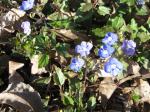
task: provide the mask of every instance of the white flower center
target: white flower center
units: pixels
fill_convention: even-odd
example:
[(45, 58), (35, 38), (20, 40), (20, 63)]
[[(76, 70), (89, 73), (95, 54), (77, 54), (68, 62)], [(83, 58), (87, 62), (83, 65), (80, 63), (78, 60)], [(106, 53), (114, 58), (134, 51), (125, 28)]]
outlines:
[(109, 36), (108, 39), (108, 41), (112, 41), (112, 37)]
[(108, 51), (106, 50), (103, 51), (104, 54), (108, 54)]
[(115, 69), (116, 67), (115, 63), (114, 65), (113, 63), (111, 66), (112, 69)]

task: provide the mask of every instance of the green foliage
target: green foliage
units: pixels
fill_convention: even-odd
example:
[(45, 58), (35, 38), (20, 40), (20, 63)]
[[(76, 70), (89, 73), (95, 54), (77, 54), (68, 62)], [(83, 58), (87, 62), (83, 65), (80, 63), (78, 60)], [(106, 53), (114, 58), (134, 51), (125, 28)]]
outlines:
[(81, 3), (80, 11), (82, 12), (86, 12), (91, 10), (93, 6), (92, 3)]
[(131, 95), (133, 96), (132, 97), (133, 101), (138, 102), (140, 101), (140, 95), (139, 95), (135, 93)]
[(56, 74), (54, 75), (54, 79), (57, 85), (61, 85), (61, 87), (64, 83), (66, 78), (65, 77), (63, 73), (60, 68), (56, 67), (55, 68)]
[(98, 14), (99, 14), (103, 16), (108, 15), (106, 14), (110, 14), (110, 8), (103, 6), (99, 6), (98, 8), (98, 12), (97, 10)]
[(44, 85), (49, 83), (51, 79), (50, 77), (42, 77), (44, 78), (40, 78), (35, 80), (34, 81), (33, 83), (41, 85), (43, 84)]
[[(150, 49), (149, 43), (150, 41), (150, 20), (149, 16), (150, 12), (150, 8), (147, 1), (145, 0), (145, 5), (139, 6), (136, 4), (136, 0), (37, 0), (34, 9), (27, 11), (25, 16), (30, 20), (32, 28), (31, 35), (27, 36), (17, 29), (16, 28), (17, 33), (15, 37), (11, 40), (13, 43), (13, 53), (19, 53), (25, 56), (30, 58), (34, 55), (39, 55), (39, 68), (44, 67), (48, 68), (48, 73), (53, 75), (42, 78), (41, 79), (42, 75), (32, 82), (37, 85), (48, 86), (48, 90), (54, 86), (58, 87), (57, 95), (55, 96), (53, 92), (45, 90), (48, 94), (42, 94), (43, 100), (45, 107), (51, 107), (51, 103), (56, 102), (59, 100), (57, 105), (60, 111), (69, 112), (73, 112), (92, 111), (96, 108), (97, 104), (98, 97), (95, 95), (97, 91), (93, 89), (92, 94), (88, 87), (92, 85), (96, 85), (100, 83), (101, 79), (97, 74), (97, 71), (100, 75), (100, 69), (103, 69), (104, 62), (108, 60), (101, 59), (97, 56), (98, 50), (102, 44), (101, 41), (103, 39), (107, 32), (115, 32), (118, 36), (118, 43), (114, 47), (116, 51), (115, 52), (112, 57), (116, 57), (120, 60), (124, 67), (123, 70), (124, 74), (120, 74), (115, 78), (119, 80), (127, 77), (127, 68), (130, 61), (135, 61), (139, 63), (141, 67), (147, 70), (150, 70)], [(93, 44), (93, 48), (89, 57), (82, 57), (86, 62), (83, 69), (80, 72), (76, 73), (70, 70), (69, 66), (72, 56), (80, 57), (79, 54), (75, 54), (74, 50), (75, 46), (84, 40), (85, 41), (91, 41)], [(121, 47), (122, 43), (126, 39), (130, 39), (135, 40), (137, 45), (135, 54), (133, 57), (124, 55)], [(135, 102), (139, 102), (140, 98), (138, 94), (132, 93), (132, 98)], [(2, 0), (2, 3), (8, 4), (9, 0)], [(67, 30), (75, 31), (79, 34), (73, 32), (70, 34)], [(99, 65), (94, 60), (100, 60)], [(71, 38), (75, 35), (78, 39)], [(62, 32), (62, 28), (66, 30), (66, 32)], [(19, 7), (19, 5), (15, 7)]]
[(119, 30), (125, 23), (124, 18), (123, 20), (122, 16), (118, 16), (112, 19), (111, 20), (111, 25), (115, 30)]
[(87, 107), (90, 109), (93, 109), (96, 105), (96, 98), (93, 96), (91, 96), (88, 101), (87, 103)]
[(39, 66), (38, 64), (39, 68), (44, 67), (49, 63), (49, 55), (43, 54), (45, 55), (40, 55), (39, 62)]
[(74, 101), (70, 96), (66, 95), (64, 95), (63, 98), (63, 103), (68, 106), (69, 105), (74, 105)]

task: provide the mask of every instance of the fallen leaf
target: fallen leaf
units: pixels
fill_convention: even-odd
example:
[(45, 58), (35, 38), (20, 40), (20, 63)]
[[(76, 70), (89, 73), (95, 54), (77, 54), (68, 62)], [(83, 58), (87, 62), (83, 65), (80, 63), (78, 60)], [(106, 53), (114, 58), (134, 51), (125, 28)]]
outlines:
[(11, 61), (9, 61), (9, 74), (12, 75), (15, 71), (16, 73), (16, 70), (24, 66), (24, 64), (22, 63)]
[(114, 92), (116, 90), (117, 86), (112, 79), (113, 78), (105, 78), (100, 84), (98, 89), (100, 97), (100, 101), (101, 99), (100, 103), (101, 102), (104, 107), (105, 105), (110, 98)]
[(139, 102), (143, 102), (141, 103), (146, 102), (150, 103), (150, 86), (148, 82), (141, 79), (139, 81), (139, 85), (138, 89), (139, 87), (139, 92), (141, 97), (141, 101)]
[[(0, 19), (0, 42), (3, 41), (1, 42), (6, 41), (9, 39), (7, 38), (11, 36), (12, 35), (9, 35), (15, 31), (14, 27), (19, 24), (18, 22), (20, 19), (21, 18), (25, 15), (25, 12), (21, 10), (13, 8), (10, 10), (10, 11), (4, 14), (1, 14)], [(16, 23), (17, 21), (17, 25)]]
[(137, 62), (131, 62), (129, 65), (127, 72), (128, 74), (132, 74), (139, 75), (140, 66), (139, 65)]
[(71, 41), (79, 39), (82, 40), (89, 40), (89, 37), (87, 35), (76, 31), (63, 29), (52, 29), (50, 30), (56, 32), (56, 34), (59, 38), (60, 39), (64, 41)]
[(29, 112), (29, 109), (32, 112), (43, 112), (42, 104), (41, 99), (41, 98), (38, 92), (37, 92), (29, 85), (22, 82), (18, 83), (12, 83), (8, 85), (7, 89), (0, 94), (0, 104), (5, 104), (10, 105), (20, 112)]

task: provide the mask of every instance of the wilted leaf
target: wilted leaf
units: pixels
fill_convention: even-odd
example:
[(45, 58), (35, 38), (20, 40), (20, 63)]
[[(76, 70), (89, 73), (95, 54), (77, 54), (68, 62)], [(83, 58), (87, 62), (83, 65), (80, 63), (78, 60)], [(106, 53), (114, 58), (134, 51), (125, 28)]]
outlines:
[(0, 95), (0, 104), (7, 104), (12, 106), (13, 107), (17, 110), (21, 112), (28, 112), (30, 110), (31, 112), (33, 111), (37, 112), (41, 112), (43, 111), (42, 106), (41, 98), (37, 92), (29, 85), (25, 84), (22, 82), (19, 83), (15, 83), (9, 84), (7, 89), (3, 92)]
[(148, 82), (141, 79), (140, 80), (139, 91), (141, 98), (140, 102), (146, 102), (150, 103), (150, 86)]
[(13, 61), (9, 61), (9, 73), (12, 74), (18, 69), (24, 66), (24, 63), (15, 62)]
[(114, 92), (116, 90), (117, 86), (112, 80), (112, 78), (105, 78), (100, 84), (98, 90), (100, 94), (100, 98), (103, 106), (107, 103), (108, 99), (110, 99), (110, 98)]
[(140, 67), (138, 63), (136, 62), (130, 62), (129, 66), (128, 67), (127, 73), (130, 74), (141, 75), (139, 73)]
[(63, 29), (58, 30), (56, 29), (52, 29), (50, 30), (57, 33), (55, 34), (59, 37), (58, 38), (64, 41), (71, 41), (79, 39), (82, 40), (87, 40), (90, 38), (88, 36), (82, 33), (76, 31)]
[(13, 8), (11, 10), (5, 14), (2, 14), (0, 17), (0, 41), (5, 41), (9, 39), (7, 38), (11, 36), (9, 34), (13, 33), (15, 31), (14, 27), (15, 27), (20, 23), (15, 24), (15, 22), (18, 22), (20, 18), (24, 16), (25, 14), (25, 12), (24, 11)]

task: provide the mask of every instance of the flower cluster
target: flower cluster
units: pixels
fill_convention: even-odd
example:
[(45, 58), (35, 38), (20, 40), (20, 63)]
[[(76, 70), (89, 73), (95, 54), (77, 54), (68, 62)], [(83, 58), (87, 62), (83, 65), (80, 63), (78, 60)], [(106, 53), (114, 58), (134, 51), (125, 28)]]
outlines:
[[(105, 64), (104, 65), (104, 70), (105, 72), (110, 74), (114, 76), (115, 76), (120, 72), (122, 71), (123, 67), (122, 63), (120, 62), (115, 58), (111, 58), (110, 59), (111, 55), (114, 53), (115, 49), (114, 50), (113, 45), (118, 41), (118, 37), (117, 34), (110, 32), (108, 32), (105, 36), (103, 40), (102, 38), (102, 42), (105, 44), (99, 49), (98, 54), (98, 56), (103, 59), (108, 58), (110, 58)], [(135, 53), (136, 43), (132, 40), (124, 40), (122, 45), (121, 48), (122, 46), (122, 51), (128, 56), (133, 56)]]
[(23, 23), (22, 21), (21, 27), (23, 30), (24, 34), (29, 35), (30, 35), (31, 32), (31, 28), (30, 23), (29, 21), (24, 21)]
[(112, 46), (113, 45), (118, 41), (118, 37), (117, 34), (116, 34), (112, 32), (108, 32), (105, 36), (103, 40), (102, 38), (102, 42), (105, 44), (99, 49), (98, 54), (99, 57), (100, 55), (100, 58), (106, 58), (110, 57), (115, 50)]
[[(102, 38), (102, 42), (105, 44), (99, 49), (98, 54), (98, 56), (103, 59), (111, 57), (111, 56), (114, 52), (115, 50), (112, 46), (118, 41), (118, 37), (117, 34), (116, 34), (112, 32), (108, 32), (105, 36), (103, 40)], [(104, 65), (104, 70), (105, 72), (110, 74), (114, 76), (115, 76), (120, 72), (122, 71), (123, 67), (122, 63), (120, 62), (115, 58), (110, 58)]]
[(32, 9), (34, 5), (34, 0), (27, 0), (25, 1), (26, 0), (22, 1), (22, 3), (20, 7), (18, 8), (21, 10), (27, 11), (28, 10)]
[[(75, 48), (75, 52), (80, 54), (81, 57), (85, 57), (89, 55), (92, 48), (93, 47), (92, 43), (83, 41), (82, 40), (81, 44), (76, 46)], [(81, 71), (81, 69), (85, 63), (85, 61), (81, 58), (77, 57), (79, 58), (72, 58), (70, 66), (70, 69), (74, 71), (74, 72), (78, 72), (80, 69)]]
[[(101, 59), (105, 59), (107, 60), (105, 64), (104, 62), (104, 70), (105, 74), (110, 74), (111, 76), (115, 76), (119, 74), (123, 70), (123, 66), (121, 62), (117, 59), (111, 56), (115, 52), (115, 48), (113, 46), (117, 43), (118, 39), (118, 35), (112, 32), (108, 32), (102, 40), (103, 45), (101, 47), (98, 51), (98, 55)], [(75, 48), (75, 52), (81, 55), (79, 56), (81, 57), (85, 57), (89, 55), (91, 50), (93, 46), (92, 43), (83, 41), (82, 40), (81, 44), (76, 46)], [(121, 47), (123, 52), (128, 56), (131, 56), (135, 54), (136, 43), (132, 40), (124, 40)], [(74, 72), (78, 72), (84, 66), (85, 62), (83, 59), (78, 57), (79, 58), (72, 58), (71, 62), (70, 67)], [(106, 75), (105, 75), (106, 77), (108, 76)]]

